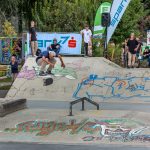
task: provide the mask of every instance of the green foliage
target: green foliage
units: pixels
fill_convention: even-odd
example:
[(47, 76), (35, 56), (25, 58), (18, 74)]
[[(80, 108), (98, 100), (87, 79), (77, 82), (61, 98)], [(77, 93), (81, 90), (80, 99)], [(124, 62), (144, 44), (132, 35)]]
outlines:
[[(94, 21), (96, 12), (102, 2), (112, 2), (112, 0), (6, 0), (4, 1), (0, 0), (0, 21), (4, 23), (4, 20), (11, 20), (11, 17), (17, 15), (18, 19), (19, 31), (24, 30), (28, 31), (30, 21), (34, 19), (37, 23), (37, 27), (39, 31), (48, 32), (79, 32), (83, 27), (85, 23), (88, 23), (93, 30)], [(112, 39), (117, 45), (123, 42), (127, 38), (128, 38), (131, 32), (135, 32), (137, 36), (142, 35), (146, 35), (145, 30), (150, 27), (150, 8), (149, 10), (150, 4), (150, 0), (131, 0), (131, 1), (125, 13), (114, 34)], [(95, 39), (93, 41), (93, 52), (94, 56), (102, 56), (103, 52), (103, 41), (100, 41), (101, 45), (100, 48), (96, 46), (99, 40)], [(121, 48), (115, 47), (115, 57), (118, 57), (120, 54)], [(109, 54), (111, 58), (113, 49), (109, 47)], [(24, 25), (22, 29), (22, 24)]]
[(17, 34), (14, 27), (12, 26), (11, 22), (10, 22), (6, 20), (3, 25), (2, 28), (3, 26), (3, 32), (5, 36), (12, 37), (16, 36)]
[(141, 2), (141, 0), (131, 0), (131, 1), (122, 19), (117, 28), (113, 37), (114, 42), (116, 43), (120, 43), (124, 41), (124, 39), (128, 38), (129, 36), (132, 32), (136, 33), (137, 37), (138, 36), (141, 34), (139, 28), (139, 22), (146, 14), (144, 10), (144, 6)]

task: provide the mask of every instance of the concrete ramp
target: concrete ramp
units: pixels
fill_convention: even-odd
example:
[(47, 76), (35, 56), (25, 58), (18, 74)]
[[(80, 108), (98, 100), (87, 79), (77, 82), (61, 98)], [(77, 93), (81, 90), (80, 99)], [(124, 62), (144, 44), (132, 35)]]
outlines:
[(109, 61), (104, 58), (95, 58), (91, 57), (87, 58), (79, 57), (65, 57), (64, 60), (66, 65), (65, 69), (61, 68), (59, 60), (58, 59), (57, 64), (53, 70), (54, 76), (51, 76), (55, 82), (51, 85), (47, 86), (43, 86), (43, 79), (50, 76), (44, 77), (39, 77), (38, 74), (40, 68), (36, 65), (35, 58), (29, 57), (26, 61), (21, 71), (18, 76), (7, 95), (5, 99), (16, 99), (25, 98), (28, 100), (35, 100), (58, 101), (71, 101), (78, 98), (83, 97), (87, 97), (93, 100), (100, 101), (106, 100), (107, 101), (119, 101), (142, 102), (149, 102), (150, 98), (150, 69), (124, 69), (113, 63)]

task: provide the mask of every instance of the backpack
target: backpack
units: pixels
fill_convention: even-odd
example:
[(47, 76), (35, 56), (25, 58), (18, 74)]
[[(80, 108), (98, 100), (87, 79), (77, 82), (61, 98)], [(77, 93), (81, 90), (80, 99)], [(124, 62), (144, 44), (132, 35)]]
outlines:
[(40, 56), (41, 52), (41, 50), (39, 49), (37, 49), (36, 56)]

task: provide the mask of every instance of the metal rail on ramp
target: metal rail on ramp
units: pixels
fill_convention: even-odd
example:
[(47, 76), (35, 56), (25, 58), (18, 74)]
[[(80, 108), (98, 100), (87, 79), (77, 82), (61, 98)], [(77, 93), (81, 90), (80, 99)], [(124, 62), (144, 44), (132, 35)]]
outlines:
[(82, 111), (86, 110), (85, 109), (85, 101), (97, 107), (97, 110), (99, 110), (100, 106), (99, 108), (99, 104), (93, 101), (86, 97), (82, 97), (84, 98), (81, 98), (77, 100), (70, 102), (69, 115), (69, 116), (73, 116), (72, 109), (73, 105), (74, 105), (78, 103), (82, 102)]

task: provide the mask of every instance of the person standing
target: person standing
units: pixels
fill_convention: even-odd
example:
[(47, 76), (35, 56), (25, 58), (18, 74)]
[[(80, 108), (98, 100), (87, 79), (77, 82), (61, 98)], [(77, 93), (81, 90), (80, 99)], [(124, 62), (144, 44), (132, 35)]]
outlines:
[(92, 34), (91, 30), (90, 30), (88, 25), (85, 25), (85, 29), (81, 30), (80, 34), (81, 33), (83, 35), (84, 39), (84, 55), (87, 56), (88, 56), (88, 46), (91, 45), (92, 41)]
[(18, 74), (18, 63), (16, 59), (16, 55), (12, 55), (10, 64), (11, 68), (12, 78), (13, 82), (15, 80)]
[(38, 48), (37, 44), (38, 46), (37, 41), (37, 36), (35, 26), (35, 22), (33, 21), (31, 21), (31, 26), (29, 31), (30, 35), (30, 40), (31, 48), (32, 56), (35, 57), (36, 55), (37, 49)]
[(135, 37), (135, 34), (133, 33), (132, 32), (130, 38), (127, 43), (128, 49), (128, 67), (131, 68), (131, 67), (134, 68), (136, 56), (137, 50), (138, 50), (140, 45), (139, 44)]
[(58, 57), (59, 58), (61, 63), (61, 67), (65, 68), (65, 66), (62, 56), (60, 54), (60, 47), (61, 47), (59, 43), (58, 43), (56, 38), (53, 39), (53, 44), (52, 44), (46, 49), (49, 51), (54, 51), (56, 53), (56, 57)]
[(143, 59), (147, 59), (148, 63), (148, 67), (150, 68), (150, 50), (148, 46), (146, 46), (144, 51), (143, 54)]

